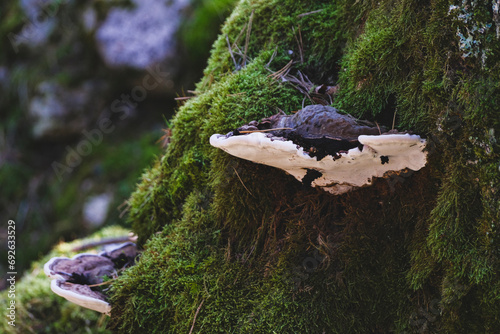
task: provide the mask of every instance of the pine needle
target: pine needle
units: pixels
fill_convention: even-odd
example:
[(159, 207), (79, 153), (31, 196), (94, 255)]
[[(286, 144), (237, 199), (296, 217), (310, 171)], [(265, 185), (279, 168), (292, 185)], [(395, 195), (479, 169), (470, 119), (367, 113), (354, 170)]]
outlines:
[(234, 167), (232, 167), (241, 183), (248, 193), (252, 196), (253, 196), (253, 195), (245, 185), (241, 178), (240, 177), (238, 173)]
[(242, 67), (246, 65), (246, 61), (248, 48), (251, 31), (253, 19), (254, 14), (255, 10), (252, 10), (249, 21), (246, 36), (245, 47), (244, 51)]
[(106, 281), (101, 283), (90, 285), (86, 285), (89, 287), (95, 287), (105, 285), (111, 284), (114, 281), (112, 280), (108, 280), (110, 281)]
[(293, 63), (293, 59), (292, 59), (281, 69), (269, 75), (268, 77), (272, 77), (275, 81), (276, 80), (281, 77), (283, 77), (287, 75)]
[(233, 53), (229, 39), (228, 35), (226, 33), (226, 39), (228, 46), (229, 51), (234, 64), (236, 71), (238, 68), (238, 66)]
[(302, 63), (304, 62), (303, 53), (303, 46), (301, 33), (300, 28), (300, 24), (298, 27), (298, 31), (299, 37), (298, 39), (294, 28), (292, 25), (292, 30), (294, 34), (294, 37), (297, 43), (299, 51), (300, 58)]

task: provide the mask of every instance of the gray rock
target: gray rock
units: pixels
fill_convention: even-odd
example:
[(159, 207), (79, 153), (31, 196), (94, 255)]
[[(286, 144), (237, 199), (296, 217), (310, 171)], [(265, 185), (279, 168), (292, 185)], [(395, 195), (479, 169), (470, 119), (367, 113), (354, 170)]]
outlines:
[(38, 139), (45, 138), (62, 138), (68, 136), (77, 134), (84, 129), (87, 124), (93, 119), (93, 114), (100, 110), (102, 103), (96, 97), (103, 88), (103, 85), (95, 81), (89, 81), (85, 82), (76, 88), (70, 89), (62, 86), (55, 82), (48, 81), (44, 81), (37, 86), (36, 95), (30, 100), (28, 109), (30, 117), (33, 121), (33, 136)]
[(176, 37), (182, 18), (182, 12), (189, 4), (189, 0), (175, 0), (167, 2), (160, 0), (133, 0), (136, 7), (132, 9), (116, 8), (111, 9), (106, 18), (96, 32), (96, 38), (100, 54), (109, 67), (129, 67), (139, 69), (144, 69), (153, 64), (174, 58), (176, 53), (177, 42)]
[(90, 32), (94, 31), (97, 26), (97, 14), (95, 10), (91, 7), (88, 7), (83, 11), (82, 16), (82, 24), (86, 32)]
[(83, 209), (83, 216), (85, 221), (94, 227), (101, 226), (105, 221), (108, 215), (109, 208), (113, 198), (112, 194), (108, 193), (104, 193), (102, 194), (96, 195), (88, 198), (84, 204)]
[(32, 48), (40, 46), (47, 43), (50, 36), (56, 27), (57, 25), (57, 19), (55, 16), (56, 11), (52, 12), (49, 10), (42, 9), (47, 6), (51, 1), (47, 0), (21, 0), (20, 3), (21, 7), (26, 15), (26, 19), (22, 28), (16, 40), (16, 43), (25, 45)]

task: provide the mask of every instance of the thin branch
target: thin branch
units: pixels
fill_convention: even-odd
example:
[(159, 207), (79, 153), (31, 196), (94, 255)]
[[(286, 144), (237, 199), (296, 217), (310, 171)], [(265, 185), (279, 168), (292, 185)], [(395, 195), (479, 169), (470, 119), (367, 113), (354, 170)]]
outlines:
[(246, 35), (245, 48), (244, 53), (242, 66), (246, 66), (246, 61), (248, 48), (251, 31), (253, 19), (254, 14), (255, 10), (252, 10), (249, 21)]
[(292, 128), (271, 128), (273, 129), (256, 130), (251, 130), (237, 131), (240, 133), (246, 134), (246, 133), (263, 132), (268, 132), (278, 130), (292, 130)]
[(110, 244), (127, 242), (129, 241), (134, 242), (137, 240), (137, 236), (133, 236), (129, 235), (129, 236), (116, 237), (112, 238), (104, 238), (100, 240), (83, 244), (79, 246), (74, 247), (71, 251), (73, 252), (77, 252), (88, 249), (104, 245)]
[(182, 101), (190, 99), (196, 96), (185, 96), (183, 97), (177, 97), (173, 99), (177, 101)]
[(199, 93), (199, 92), (191, 90), (187, 90), (187, 93), (193, 94), (193, 96), (183, 96), (174, 98), (174, 100), (181, 101), (187, 100), (197, 96)]
[(321, 10), (317, 10), (301, 14), (297, 15), (297, 18), (301, 18), (309, 15), (318, 13), (323, 11), (323, 9), (319, 9)]
[(195, 314), (193, 321), (193, 323), (190, 330), (189, 334), (191, 334), (193, 332), (195, 324), (196, 319), (199, 312), (204, 302), (204, 300), (202, 300), (202, 301), (198, 307)]

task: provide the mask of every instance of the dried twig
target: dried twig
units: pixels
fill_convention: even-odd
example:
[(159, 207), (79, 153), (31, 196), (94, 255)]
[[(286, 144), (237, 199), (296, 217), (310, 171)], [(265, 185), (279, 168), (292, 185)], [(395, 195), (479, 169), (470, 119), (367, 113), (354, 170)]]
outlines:
[[(297, 71), (297, 76), (289, 75), (293, 64), (293, 60), (290, 60), (283, 68), (273, 73), (268, 67), (267, 69), (272, 72), (268, 77), (270, 77), (276, 80), (280, 79), (285, 82), (289, 82), (292, 86), (305, 96), (302, 103), (302, 109), (305, 105), (306, 99), (310, 100), (312, 104), (318, 104), (327, 105), (333, 103), (332, 95), (336, 93), (338, 86), (316, 85), (305, 75), (299, 71)], [(301, 47), (302, 40), (299, 41), (296, 37), (296, 39), (300, 49)], [(300, 30), (299, 35), (300, 37)], [(302, 58), (302, 51), (301, 56)]]
[(237, 131), (240, 133), (244, 134), (248, 133), (261, 132), (267, 132), (279, 130), (292, 130), (292, 128), (272, 128), (272, 129), (254, 130), (249, 130)]
[(298, 39), (294, 28), (292, 25), (292, 30), (294, 34), (294, 36), (296, 40), (299, 50), (300, 60), (301, 58), (301, 63), (305, 62), (304, 61), (303, 54), (303, 49), (302, 38), (300, 28), (300, 24), (298, 27), (299, 38)]
[(204, 302), (204, 300), (202, 300), (202, 301), (198, 307), (195, 313), (194, 320), (193, 318), (193, 323), (190, 330), (189, 334), (191, 334), (193, 332), (195, 324), (196, 319), (199, 312)]
[[(247, 56), (253, 20), (255, 10), (253, 10), (250, 15), (248, 24), (244, 25), (240, 31), (235, 41), (231, 44), (229, 40), (229, 36), (226, 34), (226, 40), (231, 57), (235, 66), (235, 69), (238, 70), (245, 66), (246, 66), (247, 59), (251, 58)], [(246, 37), (245, 41), (244, 52), (239, 48), (238, 43), (246, 29)], [(241, 64), (238, 64), (236, 60), (235, 55), (239, 55), (242, 59)]]
[(191, 90), (187, 90), (188, 93), (193, 94), (193, 96), (183, 96), (174, 98), (174, 100), (181, 101), (187, 100), (192, 98), (199, 94), (199, 92)]
[(185, 96), (183, 97), (177, 97), (173, 99), (177, 101), (182, 101), (190, 99), (196, 96)]
[(288, 73), (290, 69), (293, 64), (293, 60), (290, 60), (283, 68), (269, 75), (269, 77), (271, 77), (276, 80), (281, 77), (284, 78)]
[(304, 75), (299, 71), (298, 72), (298, 78), (294, 76), (290, 75), (286, 75), (286, 81), (288, 81), (298, 90), (314, 104), (314, 102), (310, 95), (310, 93), (314, 87), (315, 85)]
[(110, 281), (106, 281), (101, 283), (90, 285), (86, 285), (89, 287), (95, 287), (105, 285), (111, 284), (114, 281), (112, 280), (108, 280)]
[(297, 15), (297, 18), (301, 18), (309, 15), (318, 13), (323, 11), (323, 9), (319, 9), (321, 10), (317, 10), (301, 14)]
[(300, 76), (301, 81), (306, 83), (308, 87), (309, 86), (315, 86), (306, 75), (302, 74), (299, 70), (298, 73), (299, 77)]
[(243, 58), (242, 66), (244, 66), (246, 65), (246, 61), (248, 48), (251, 31), (253, 19), (254, 14), (255, 10), (252, 10), (250, 17), (246, 34), (245, 47)]
[(109, 238), (105, 238), (97, 241), (91, 242), (74, 247), (71, 251), (73, 252), (77, 252), (88, 249), (104, 245), (110, 244), (127, 242), (129, 241), (134, 242), (137, 240), (137, 236), (135, 236), (131, 234), (132, 235), (119, 237)]

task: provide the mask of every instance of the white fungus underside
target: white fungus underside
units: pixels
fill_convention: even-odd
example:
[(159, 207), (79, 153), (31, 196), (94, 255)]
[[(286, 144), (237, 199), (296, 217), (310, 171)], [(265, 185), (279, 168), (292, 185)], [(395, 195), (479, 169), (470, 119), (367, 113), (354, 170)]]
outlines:
[(111, 311), (111, 305), (107, 302), (97, 298), (90, 296), (85, 295), (76, 291), (68, 290), (61, 287), (66, 281), (56, 279), (51, 282), (51, 290), (58, 295), (64, 298), (73, 303), (83, 307), (89, 309), (105, 314), (109, 316)]
[(52, 257), (44, 266), (44, 272), (48, 277), (52, 279), (51, 286), (51, 290), (58, 295), (77, 305), (105, 314), (109, 316), (111, 309), (111, 305), (107, 302), (94, 296), (95, 295), (87, 285), (74, 284), (64, 287), (67, 279), (62, 275), (58, 274), (58, 270), (55, 268), (60, 260), (77, 260), (81, 258), (90, 257), (100, 258), (104, 254), (112, 254), (113, 252), (122, 250), (127, 256), (127, 249), (132, 243), (128, 242), (123, 244), (109, 246), (107, 252), (101, 252), (99, 255), (87, 253), (83, 253), (76, 255), (70, 259), (66, 257)]
[[(307, 173), (307, 169), (313, 169), (321, 172), (322, 176), (314, 180), (311, 185), (319, 187), (333, 194), (341, 194), (349, 191), (353, 188), (372, 184), (373, 177), (383, 177), (386, 172), (402, 170), (406, 168), (416, 171), (424, 167), (426, 163), (425, 140), (416, 135), (404, 134), (392, 134), (375, 136), (367, 135), (358, 136), (358, 141), (364, 145), (362, 150), (355, 148), (351, 149), (346, 153), (341, 153), (341, 157), (335, 160), (329, 155), (318, 161), (315, 157), (311, 157), (291, 141), (271, 139), (264, 133), (256, 132), (245, 135), (227, 137), (223, 135), (215, 134), (210, 137), (210, 145), (221, 149), (234, 156), (244, 159), (282, 169), (301, 181)], [(389, 162), (384, 164), (381, 163), (381, 156), (389, 157)]]
[[(61, 285), (66, 283), (66, 279), (62, 275), (55, 273), (54, 266), (59, 260), (70, 260), (66, 257), (52, 257), (44, 266), (44, 272), (48, 277), (52, 279), (51, 286), (51, 290), (58, 295), (77, 305), (109, 315), (111, 310), (111, 305), (105, 301), (91, 296), (80, 293), (75, 289), (74, 291), (62, 288)], [(75, 260), (81, 257), (91, 256), (94, 257), (99, 257), (99, 255), (87, 253), (81, 253), (70, 259)], [(78, 287), (78, 284), (74, 285)]]

